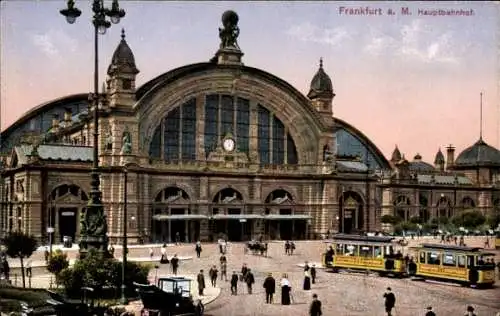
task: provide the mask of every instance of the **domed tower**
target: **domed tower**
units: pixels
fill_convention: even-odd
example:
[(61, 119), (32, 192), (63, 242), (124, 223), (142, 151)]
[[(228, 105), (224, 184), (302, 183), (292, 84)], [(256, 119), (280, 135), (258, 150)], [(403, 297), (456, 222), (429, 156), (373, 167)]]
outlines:
[(310, 90), (307, 96), (312, 102), (312, 104), (316, 110), (326, 118), (331, 120), (333, 116), (333, 112), (332, 103), (335, 96), (333, 89), (332, 81), (326, 73), (323, 68), (323, 61), (321, 57), (318, 71), (317, 71), (310, 84)]
[(445, 165), (445, 159), (443, 154), (440, 148), (436, 154), (434, 162), (435, 168), (440, 171), (444, 171)]
[(122, 28), (121, 40), (114, 53), (107, 72), (108, 76), (107, 80), (109, 101), (110, 101), (110, 107), (132, 107), (136, 101), (135, 94), (135, 86), (136, 76), (139, 72), (135, 63), (135, 58), (130, 48), (125, 39), (125, 32)]

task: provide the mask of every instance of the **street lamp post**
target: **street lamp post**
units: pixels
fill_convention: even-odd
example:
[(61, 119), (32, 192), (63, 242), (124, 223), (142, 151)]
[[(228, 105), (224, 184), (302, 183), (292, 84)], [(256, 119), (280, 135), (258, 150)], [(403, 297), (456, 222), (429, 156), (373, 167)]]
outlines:
[(52, 200), (49, 208), (48, 219), (48, 224), (47, 231), (49, 239), (49, 258), (52, 257), (52, 253), (53, 239), (54, 229), (52, 221), (53, 221), (52, 216), (52, 214), (55, 210), (55, 204), (53, 200)]
[(128, 184), (127, 186), (128, 180), (128, 171), (126, 167), (124, 167), (124, 192), (123, 199), (124, 203), (123, 208), (123, 217), (122, 221), (123, 229), (123, 236), (122, 240), (123, 244), (122, 249), (122, 271), (121, 300), (121, 304), (127, 304), (125, 279), (126, 272), (127, 254), (128, 251), (127, 246), (127, 196)]
[[(107, 225), (101, 198), (102, 194), (99, 187), (100, 183), (99, 165), (98, 158), (98, 140), (99, 106), (100, 100), (99, 89), (99, 80), (98, 71), (99, 67), (98, 50), (98, 34), (104, 34), (111, 24), (106, 18), (108, 16), (113, 24), (119, 23), (121, 18), (125, 16), (125, 11), (119, 8), (118, 0), (113, 0), (111, 9), (105, 8), (103, 0), (94, 0), (92, 5), (93, 17), (92, 22), (94, 26), (94, 93), (89, 95), (89, 101), (94, 105), (93, 130), (93, 164), (91, 174), (91, 187), (89, 203), (81, 222), (80, 229), (80, 255), (84, 256), (90, 248), (96, 249), (103, 254), (107, 253), (108, 248)], [(60, 10), (60, 12), (66, 19), (69, 24), (73, 24), (81, 14), (80, 10), (76, 8), (74, 0), (68, 0), (66, 9)]]

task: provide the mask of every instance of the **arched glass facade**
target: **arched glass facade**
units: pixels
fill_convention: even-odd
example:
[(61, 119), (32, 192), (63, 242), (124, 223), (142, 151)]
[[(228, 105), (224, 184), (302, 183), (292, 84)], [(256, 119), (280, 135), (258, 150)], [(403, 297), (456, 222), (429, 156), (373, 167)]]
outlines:
[[(382, 169), (383, 164), (379, 160), (377, 157), (363, 141), (343, 128), (339, 128), (335, 133), (337, 145), (337, 155), (346, 156), (361, 156), (362, 161), (369, 164), (370, 169)], [(368, 160), (366, 157), (368, 153)]]
[[(246, 99), (227, 95), (212, 94), (206, 96), (204, 105), (204, 149), (206, 157), (217, 148), (223, 138), (230, 135), (236, 140), (236, 150), (249, 154), (252, 147), (251, 130), (256, 130), (257, 142), (254, 142), (261, 164), (298, 164), (298, 157), (294, 141), (281, 121), (262, 105), (257, 105), (256, 115), (251, 115), (250, 101)], [(196, 99), (192, 99), (169, 112), (155, 132), (150, 147), (150, 158), (174, 161), (178, 160), (189, 161), (196, 160), (198, 145), (196, 135), (197, 119), (202, 117), (201, 113), (197, 113)]]

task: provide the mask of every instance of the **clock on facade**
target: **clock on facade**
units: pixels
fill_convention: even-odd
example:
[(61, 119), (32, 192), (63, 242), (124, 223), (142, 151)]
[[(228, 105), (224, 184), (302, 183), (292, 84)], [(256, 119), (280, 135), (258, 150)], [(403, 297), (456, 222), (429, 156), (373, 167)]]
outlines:
[(233, 138), (227, 138), (223, 140), (223, 147), (225, 151), (230, 152), (234, 150), (235, 148), (235, 142)]

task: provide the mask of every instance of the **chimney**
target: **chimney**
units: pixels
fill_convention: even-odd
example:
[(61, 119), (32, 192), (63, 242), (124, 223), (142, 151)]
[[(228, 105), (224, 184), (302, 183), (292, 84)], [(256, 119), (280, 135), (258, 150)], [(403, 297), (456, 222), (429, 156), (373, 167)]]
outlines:
[(455, 146), (454, 148), (451, 144), (446, 148), (447, 150), (447, 156), (446, 165), (446, 169), (450, 169), (454, 164), (454, 158)]
[(72, 114), (71, 109), (67, 108), (65, 110), (64, 117), (64, 121), (68, 123), (70, 123), (72, 120)]
[(54, 114), (53, 116), (52, 123), (52, 127), (53, 129), (57, 129), (59, 126), (59, 116), (58, 114)]

